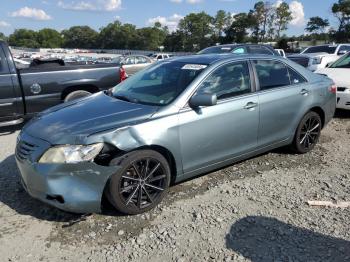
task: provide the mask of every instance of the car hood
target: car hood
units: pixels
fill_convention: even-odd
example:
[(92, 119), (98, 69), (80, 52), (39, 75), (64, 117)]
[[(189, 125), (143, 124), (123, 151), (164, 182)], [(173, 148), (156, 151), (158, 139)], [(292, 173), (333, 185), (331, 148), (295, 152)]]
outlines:
[(322, 52), (318, 53), (307, 53), (295, 54), (287, 56), (289, 57), (308, 57), (310, 58), (322, 56), (336, 56), (333, 54), (329, 54), (325, 52)]
[(137, 123), (149, 119), (160, 107), (130, 103), (116, 99), (101, 92), (90, 97), (75, 101), (59, 105), (41, 113), (33, 119), (24, 127), (23, 131), (32, 136), (38, 138), (45, 140), (52, 144), (72, 143), (72, 141), (77, 141), (92, 134)]

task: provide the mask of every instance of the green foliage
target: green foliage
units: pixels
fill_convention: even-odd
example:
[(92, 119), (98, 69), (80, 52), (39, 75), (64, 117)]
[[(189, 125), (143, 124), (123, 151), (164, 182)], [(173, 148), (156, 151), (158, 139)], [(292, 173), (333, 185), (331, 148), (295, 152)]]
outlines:
[(178, 31), (176, 31), (166, 36), (164, 43), (165, 49), (172, 52), (183, 51), (184, 51), (184, 41), (185, 37), (182, 32)]
[(40, 47), (40, 45), (38, 41), (38, 33), (32, 30), (24, 29), (16, 29), (13, 34), (10, 35), (9, 40), (9, 44), (12, 46), (21, 47), (36, 48)]
[(102, 28), (99, 37), (99, 43), (101, 48), (112, 49), (130, 49), (134, 48), (134, 46), (138, 44), (139, 36), (138, 37), (136, 26), (129, 24), (123, 24), (119, 21), (115, 21), (115, 22), (108, 24), (106, 27)]
[(248, 33), (247, 29), (251, 27), (255, 23), (251, 21), (251, 17), (246, 13), (240, 13), (235, 15), (234, 15), (232, 24), (227, 29), (225, 33), (226, 33), (226, 42), (229, 43), (241, 43), (246, 41), (246, 36), (247, 38)]
[(37, 36), (37, 40), (41, 48), (57, 48), (61, 47), (64, 41), (63, 39), (63, 35), (62, 35), (57, 31), (53, 29), (46, 28), (39, 31), (38, 30)]
[(142, 28), (137, 30), (137, 33), (139, 37), (139, 40), (137, 44), (137, 49), (148, 50), (158, 50), (159, 47), (163, 45), (168, 32), (164, 29), (156, 25), (154, 26), (156, 27), (150, 27)]
[(0, 40), (5, 40), (6, 42), (7, 39), (5, 35), (1, 32), (0, 33)]
[(286, 3), (284, 2), (280, 4), (276, 9), (274, 20), (274, 24), (276, 31), (276, 38), (279, 39), (280, 37), (281, 32), (282, 32), (288, 29), (288, 25), (292, 20), (292, 14), (290, 10), (289, 5)]
[(87, 26), (75, 26), (73, 27), (72, 27), (67, 30), (62, 31), (62, 33), (64, 37), (64, 42), (63, 46), (69, 48), (96, 48), (97, 46), (98, 32)]
[(325, 28), (329, 26), (329, 22), (328, 19), (322, 19), (321, 17), (317, 16), (315, 17), (311, 17), (309, 20), (305, 29), (307, 32), (314, 33), (324, 33), (325, 29)]
[(338, 2), (334, 4), (333, 3), (332, 9), (333, 15), (337, 18), (339, 22), (339, 26), (337, 32), (334, 33), (334, 38), (338, 41), (342, 41), (347, 42), (350, 37), (350, 30), (349, 32), (350, 25), (349, 27), (350, 21), (350, 0), (338, 0)]
[[(13, 46), (38, 48), (36, 47), (55, 48), (61, 47), (90, 49), (94, 48), (113, 49), (128, 49), (157, 50), (163, 45), (166, 51), (196, 51), (217, 43), (233, 43), (278, 41), (278, 47), (286, 46), (288, 38), (282, 34), (287, 30), (292, 18), (290, 7), (286, 2), (282, 2), (278, 6), (271, 4), (272, 1), (257, 1), (252, 10), (246, 13), (240, 13), (233, 16), (228, 12), (220, 9), (213, 17), (204, 12), (196, 13), (191, 13), (180, 20), (177, 30), (171, 32), (158, 21), (151, 27), (138, 28), (131, 24), (126, 24), (116, 21), (101, 28), (98, 32), (87, 26), (74, 26), (60, 33), (55, 30), (47, 28), (37, 32), (25, 29), (19, 29), (9, 36), (8, 42)], [(345, 42), (350, 39), (350, 0), (336, 0), (332, 7), (332, 11), (339, 23), (338, 30), (330, 30), (326, 35), (325, 30), (329, 25), (329, 21), (320, 17), (311, 17), (305, 29), (312, 34), (288, 39), (293, 40), (308, 41), (315, 40), (333, 40)], [(0, 38), (5, 38), (4, 34), (0, 34)]]
[(285, 38), (281, 38), (278, 42), (276, 47), (279, 49), (288, 50), (289, 48), (288, 41), (289, 40)]
[(179, 31), (184, 37), (183, 42), (185, 50), (190, 51), (194, 51), (202, 49), (212, 44), (211, 37), (213, 36), (214, 32), (212, 25), (214, 20), (211, 16), (204, 12), (199, 13), (192, 13), (188, 15), (181, 20), (179, 24)]

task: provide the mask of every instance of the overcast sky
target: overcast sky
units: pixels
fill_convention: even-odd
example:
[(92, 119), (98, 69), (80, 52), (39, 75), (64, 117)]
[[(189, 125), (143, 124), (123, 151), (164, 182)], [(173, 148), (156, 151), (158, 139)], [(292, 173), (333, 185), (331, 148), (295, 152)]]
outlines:
[[(139, 27), (148, 26), (157, 21), (167, 26), (172, 30), (176, 29), (178, 21), (184, 16), (192, 12), (196, 12), (205, 11), (213, 16), (219, 8), (232, 13), (247, 12), (254, 6), (255, 0), (0, 0), (1, 5), (0, 14), (0, 31), (8, 35), (18, 28), (27, 28), (36, 30), (47, 27), (54, 28), (60, 30), (68, 28), (74, 25), (88, 25), (97, 30), (118, 18), (122, 23), (132, 23)], [(337, 0), (286, 0), (290, 5), (294, 18), (287, 33), (288, 35), (301, 34), (304, 32), (305, 25), (309, 17), (318, 16), (329, 19), (333, 25), (337, 22), (331, 14), (331, 6)], [(283, 0), (271, 0), (270, 2), (280, 2)]]

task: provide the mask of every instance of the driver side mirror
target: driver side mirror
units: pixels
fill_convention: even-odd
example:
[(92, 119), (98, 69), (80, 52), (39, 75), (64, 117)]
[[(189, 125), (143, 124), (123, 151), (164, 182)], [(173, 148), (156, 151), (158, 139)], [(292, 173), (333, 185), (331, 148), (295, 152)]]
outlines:
[(190, 99), (189, 104), (192, 108), (197, 108), (203, 106), (213, 106), (217, 104), (217, 98), (216, 94), (204, 93), (200, 94), (196, 94)]

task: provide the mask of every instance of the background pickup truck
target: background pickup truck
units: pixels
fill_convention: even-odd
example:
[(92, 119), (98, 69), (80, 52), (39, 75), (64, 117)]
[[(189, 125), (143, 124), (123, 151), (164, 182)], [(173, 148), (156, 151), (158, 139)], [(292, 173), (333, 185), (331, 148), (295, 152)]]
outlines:
[(340, 44), (336, 45), (327, 45), (313, 46), (306, 49), (299, 54), (289, 55), (287, 58), (307, 68), (312, 71), (316, 71), (320, 69), (325, 68), (337, 60), (346, 53), (350, 51), (350, 44)]
[(24, 69), (17, 69), (8, 46), (5, 42), (0, 41), (0, 127), (19, 124), (26, 118), (30, 118), (36, 113), (63, 102), (68, 101), (92, 94), (113, 87), (119, 83), (123, 77), (124, 70), (114, 64), (92, 65), (85, 65), (73, 66), (73, 65), (41, 67), (31, 67)]

